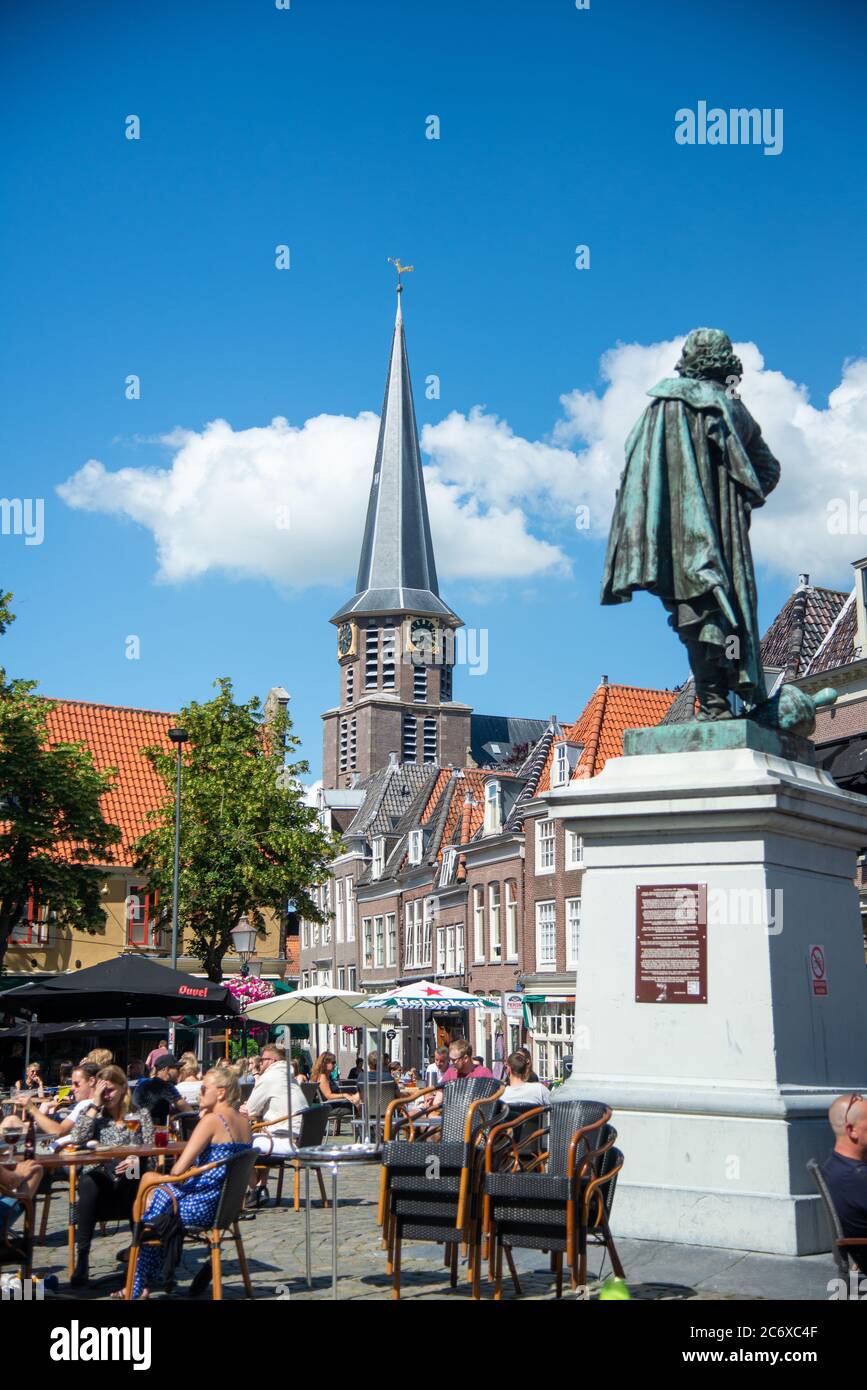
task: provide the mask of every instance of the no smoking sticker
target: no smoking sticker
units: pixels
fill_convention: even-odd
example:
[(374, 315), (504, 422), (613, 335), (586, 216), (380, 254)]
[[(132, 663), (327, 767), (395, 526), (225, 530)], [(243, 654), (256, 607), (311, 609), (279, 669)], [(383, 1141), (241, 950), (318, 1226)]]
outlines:
[(809, 946), (809, 963), (813, 996), (828, 996), (829, 988), (826, 972), (826, 965), (824, 948), (819, 945)]

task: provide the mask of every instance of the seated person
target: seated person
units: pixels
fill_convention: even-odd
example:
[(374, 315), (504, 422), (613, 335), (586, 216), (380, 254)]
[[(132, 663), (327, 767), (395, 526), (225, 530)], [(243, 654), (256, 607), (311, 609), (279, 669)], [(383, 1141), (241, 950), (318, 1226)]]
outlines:
[(829, 1110), (829, 1122), (835, 1137), (834, 1150), (820, 1167), (846, 1237), (864, 1237), (864, 1246), (843, 1247), (844, 1252), (850, 1254), (862, 1273), (867, 1274), (867, 1101), (857, 1092), (836, 1098)]
[[(287, 1130), (287, 1066), (284, 1049), (276, 1044), (268, 1044), (262, 1049), (260, 1075), (248, 1099), (241, 1107), (241, 1112), (253, 1120), (275, 1127), (277, 1131)], [(288, 1154), (292, 1147), (288, 1133), (274, 1135), (265, 1130), (253, 1137), (253, 1146), (263, 1152), (279, 1157)], [(300, 1085), (292, 1078), (292, 1133), (296, 1140), (300, 1130), (302, 1113), (309, 1107)]]
[(510, 1055), (507, 1061), (508, 1075), (507, 1089), (501, 1098), (502, 1102), (509, 1105), (534, 1106), (551, 1106), (550, 1091), (540, 1081), (531, 1082), (528, 1077), (531, 1070), (530, 1058), (524, 1050), (518, 1050)]
[[(227, 1066), (216, 1066), (206, 1073), (201, 1082), (200, 1119), (182, 1153), (172, 1167), (171, 1176), (179, 1176), (191, 1168), (216, 1163), (222, 1165), (191, 1177), (184, 1185), (161, 1185), (161, 1175), (148, 1173), (142, 1180), (141, 1190), (153, 1189), (145, 1209), (145, 1221), (152, 1223), (163, 1217), (166, 1225), (170, 1225), (169, 1216), (173, 1213), (181, 1225), (194, 1224), (196, 1228), (209, 1227), (214, 1220), (226, 1172), (225, 1161), (251, 1147), (250, 1123), (239, 1111), (240, 1093), (238, 1079), (233, 1069)], [(145, 1300), (156, 1277), (166, 1277), (164, 1245), (146, 1244), (138, 1250), (132, 1298)], [(194, 1282), (194, 1292), (202, 1292), (211, 1266), (209, 1262)], [(123, 1290), (113, 1296), (123, 1298)]]
[(179, 1073), (179, 1068), (177, 1060), (172, 1053), (163, 1053), (155, 1059), (153, 1078), (139, 1082), (135, 1089), (133, 1100), (135, 1107), (148, 1110), (155, 1125), (165, 1126), (170, 1113), (178, 1113), (191, 1110), (191, 1105), (183, 1098), (176, 1085)]
[(28, 1063), (23, 1083), (20, 1079), (15, 1082), (15, 1090), (37, 1091), (41, 1098), (44, 1094), (44, 1082), (41, 1070), (41, 1063), (37, 1061)]
[[(201, 1084), (198, 1062), (194, 1061), (182, 1061), (178, 1074), (177, 1089), (182, 1099), (191, 1106), (198, 1103), (201, 1091)], [(239, 1077), (239, 1081), (244, 1078)]]
[(352, 1108), (360, 1103), (360, 1097), (357, 1092), (340, 1092), (332, 1082), (331, 1074), (336, 1066), (336, 1057), (333, 1053), (325, 1052), (319, 1056), (311, 1071), (311, 1083), (318, 1085), (321, 1096), (325, 1102), (335, 1103), (341, 1103)]
[[(127, 1158), (89, 1165), (80, 1170), (77, 1205), (78, 1258), (71, 1282), (74, 1288), (88, 1284), (90, 1246), (97, 1221), (130, 1218), (139, 1183), (132, 1179), (137, 1170), (138, 1159)], [(112, 1065), (99, 1069), (92, 1099), (76, 1121), (71, 1136), (76, 1147), (83, 1147), (92, 1139), (104, 1146), (151, 1146), (154, 1141), (154, 1128), (150, 1113), (145, 1109), (137, 1111), (131, 1108), (128, 1078), (120, 1068)]]
[(0, 1240), (7, 1239), (13, 1226), (24, 1210), (22, 1199), (34, 1199), (42, 1180), (44, 1169), (33, 1160), (16, 1161), (10, 1162), (0, 1162)]
[(538, 1074), (533, 1070), (530, 1050), (524, 1044), (516, 1050), (523, 1053), (527, 1057), (530, 1067), (526, 1079), (529, 1083), (536, 1083), (540, 1081)]
[(71, 1143), (72, 1131), (79, 1117), (91, 1104), (100, 1068), (95, 1063), (83, 1063), (73, 1069), (71, 1085), (75, 1103), (63, 1119), (58, 1119), (44, 1113), (32, 1097), (25, 1099), (21, 1102), (21, 1109), (25, 1120), (32, 1119), (39, 1130), (54, 1137), (54, 1148), (58, 1149)]
[(479, 1077), (493, 1079), (493, 1074), (487, 1067), (479, 1064), (473, 1056), (470, 1043), (465, 1039), (456, 1039), (449, 1044), (449, 1066), (441, 1079), (444, 1085), (456, 1080)]
[(449, 1065), (449, 1050), (448, 1046), (443, 1045), (436, 1048), (434, 1060), (426, 1069), (424, 1085), (427, 1087), (434, 1086), (440, 1087), (442, 1080)]
[(360, 1053), (356, 1058), (355, 1063), (348, 1073), (347, 1080), (356, 1080), (358, 1076), (363, 1070), (363, 1065), (364, 1061), (363, 1057)]

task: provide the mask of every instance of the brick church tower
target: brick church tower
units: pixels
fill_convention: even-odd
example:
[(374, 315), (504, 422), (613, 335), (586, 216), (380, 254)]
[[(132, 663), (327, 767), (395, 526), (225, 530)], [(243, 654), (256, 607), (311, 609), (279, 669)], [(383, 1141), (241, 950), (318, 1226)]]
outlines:
[(403, 763), (464, 766), (470, 740), (471, 708), (452, 699), (454, 632), (464, 624), (439, 596), (401, 309), (401, 288), (399, 283), (396, 317), (355, 593), (330, 620), (336, 627), (340, 685), (339, 706), (324, 712), (323, 780), (326, 788), (346, 787), (387, 765), (392, 754)]

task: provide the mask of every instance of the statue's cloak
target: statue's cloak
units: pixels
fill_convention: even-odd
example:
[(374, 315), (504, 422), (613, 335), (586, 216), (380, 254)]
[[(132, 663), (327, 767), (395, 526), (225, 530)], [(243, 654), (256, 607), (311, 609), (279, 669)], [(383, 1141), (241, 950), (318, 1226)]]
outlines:
[(630, 601), (633, 591), (644, 588), (662, 598), (681, 637), (711, 643), (731, 689), (751, 704), (766, 697), (760, 653), (756, 585), (749, 541), (750, 511), (762, 504), (779, 479), (780, 466), (763, 440), (760, 428), (739, 399), (729, 398), (724, 387), (711, 380), (676, 378), (663, 380), (648, 393), (653, 398), (627, 439), (625, 468), (617, 495), (606, 557), (601, 600), (604, 605)]

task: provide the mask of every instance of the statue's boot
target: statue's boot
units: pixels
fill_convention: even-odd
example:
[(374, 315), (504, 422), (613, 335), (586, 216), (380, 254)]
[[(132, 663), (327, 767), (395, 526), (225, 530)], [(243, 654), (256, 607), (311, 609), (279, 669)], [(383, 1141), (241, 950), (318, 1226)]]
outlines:
[(734, 718), (728, 699), (728, 688), (724, 673), (712, 654), (716, 650), (703, 642), (686, 642), (687, 646), (699, 705), (697, 719), (703, 722)]

